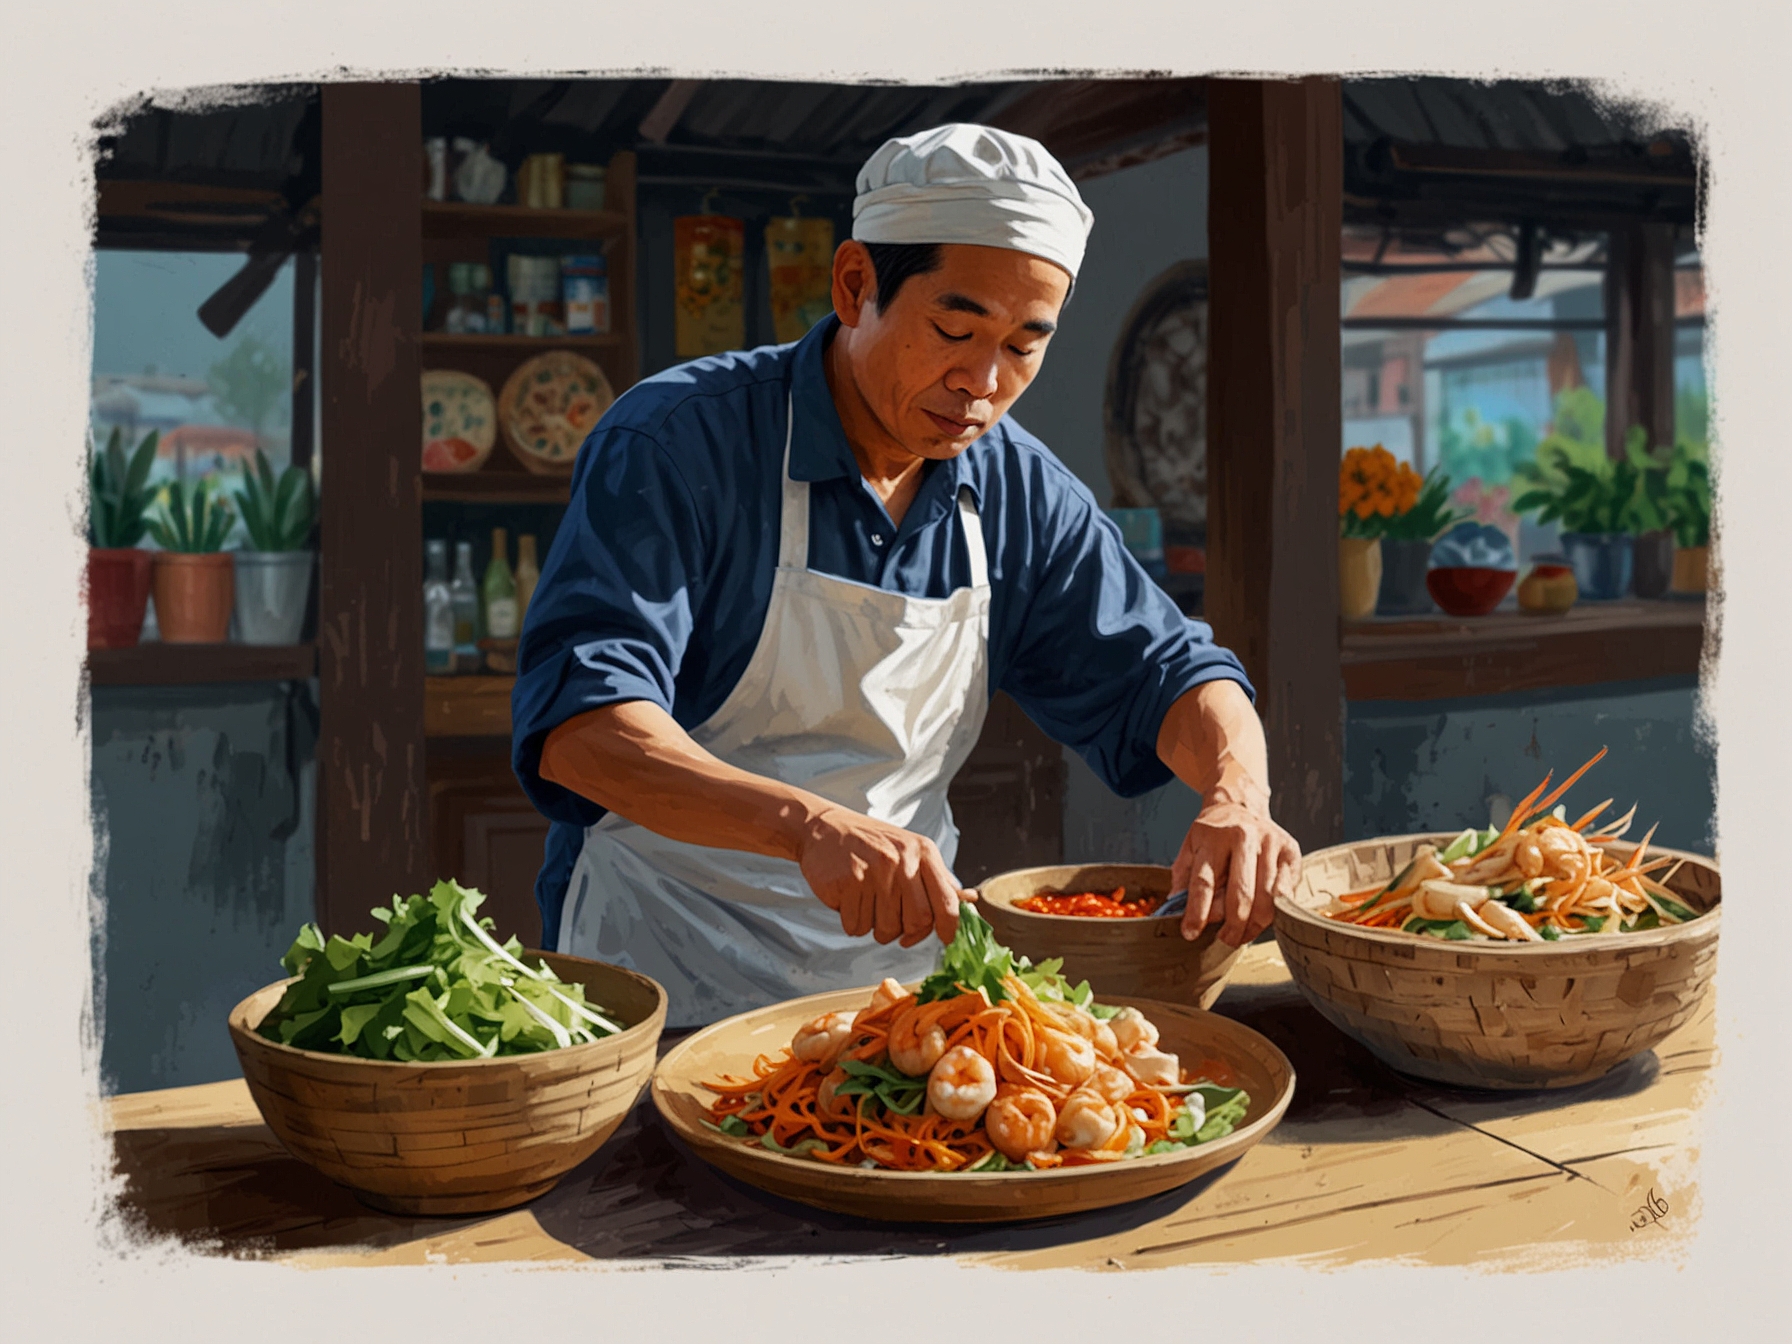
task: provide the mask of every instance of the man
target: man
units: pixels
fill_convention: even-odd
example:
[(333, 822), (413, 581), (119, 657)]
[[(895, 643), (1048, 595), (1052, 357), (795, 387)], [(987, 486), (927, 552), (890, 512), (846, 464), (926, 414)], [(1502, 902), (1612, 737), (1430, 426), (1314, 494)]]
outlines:
[(950, 941), (964, 895), (950, 870), (958, 839), (945, 798), (999, 688), (1124, 795), (1182, 778), (1204, 801), (1174, 867), (1190, 898), (1181, 931), (1191, 939), (1212, 921), (1236, 945), (1263, 931), (1299, 860), (1295, 843), (1270, 819), (1265, 744), (1240, 663), (1179, 612), (1132, 559), (1085, 487), (1005, 413), (1038, 374), (1083, 256), (1092, 217), (1063, 169), (1033, 140), (959, 124), (888, 142), (860, 172), (852, 233), (833, 260), (833, 315), (794, 345), (697, 360), (637, 384), (609, 410), (579, 456), (570, 508), (549, 552), (523, 631), (514, 707), (516, 771), (554, 830), (538, 891), (549, 946), (638, 968), (668, 988), (671, 1026), (690, 1026), (796, 995), (923, 975), (933, 966), (929, 935)]

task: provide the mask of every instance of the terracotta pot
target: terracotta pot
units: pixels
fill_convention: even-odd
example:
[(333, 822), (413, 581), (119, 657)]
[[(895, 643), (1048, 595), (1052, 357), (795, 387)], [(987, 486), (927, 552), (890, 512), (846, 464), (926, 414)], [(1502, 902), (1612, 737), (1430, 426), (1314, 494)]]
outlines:
[(195, 554), (156, 552), (154, 559), (154, 597), (160, 637), (164, 643), (223, 643), (228, 637), (234, 591), (234, 562), (231, 553)]
[(1572, 567), (1564, 563), (1537, 563), (1518, 587), (1518, 602), (1521, 609), (1528, 612), (1542, 614), (1561, 614), (1571, 609), (1578, 597), (1578, 591)]
[(88, 588), (88, 645), (89, 649), (134, 647), (138, 644), (145, 617), (150, 590), (154, 556), (151, 552), (135, 548), (90, 548), (87, 570)]
[(1340, 614), (1346, 619), (1361, 619), (1373, 614), (1378, 600), (1382, 574), (1381, 547), (1380, 539), (1339, 538)]
[(1665, 596), (1670, 589), (1673, 573), (1675, 548), (1672, 532), (1657, 531), (1640, 535), (1634, 538), (1633, 591), (1638, 598), (1653, 599)]
[(1678, 548), (1675, 552), (1671, 587), (1673, 592), (1688, 593), (1704, 593), (1708, 586), (1708, 546)]

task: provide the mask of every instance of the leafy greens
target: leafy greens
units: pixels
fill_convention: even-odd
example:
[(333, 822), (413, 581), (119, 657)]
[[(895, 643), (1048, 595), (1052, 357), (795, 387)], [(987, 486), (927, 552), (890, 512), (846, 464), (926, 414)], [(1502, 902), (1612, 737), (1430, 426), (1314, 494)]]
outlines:
[(586, 1000), (582, 985), (560, 981), (545, 963), (529, 967), (514, 936), (501, 945), (492, 935), (493, 920), (474, 915), (484, 895), (451, 881), (438, 882), (427, 896), (416, 895), (370, 912), (385, 931), (325, 939), (315, 925), (305, 924), (282, 961), (296, 979), (256, 1029), (265, 1038), (297, 1048), (401, 1062), (450, 1061), (539, 1052), (619, 1033), (623, 1028)]

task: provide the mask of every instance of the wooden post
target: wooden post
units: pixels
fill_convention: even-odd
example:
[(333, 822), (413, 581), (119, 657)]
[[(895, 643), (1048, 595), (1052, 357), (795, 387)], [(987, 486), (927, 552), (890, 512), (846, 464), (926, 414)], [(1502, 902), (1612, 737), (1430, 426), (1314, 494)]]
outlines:
[(1266, 725), (1275, 817), (1309, 850), (1341, 839), (1343, 706), (1340, 658), (1337, 496), (1341, 432), (1340, 282), (1342, 218), (1341, 86), (1333, 79), (1286, 81), (1213, 80), (1209, 86), (1209, 546), (1206, 611), (1220, 641), (1240, 655), (1255, 686)]
[(1632, 224), (1612, 230), (1606, 281), (1608, 335), (1606, 442), (1609, 456), (1623, 457), (1625, 436), (1633, 425), (1640, 425), (1649, 431), (1649, 447), (1670, 444), (1674, 441), (1674, 262), (1672, 226), (1653, 224)]
[(368, 910), (398, 894), (409, 895), (428, 880), (424, 758), (420, 453), (421, 205), (421, 101), (417, 84), (325, 84), (322, 91), (321, 526), (318, 627), (320, 710), (317, 914), (326, 931), (348, 932), (364, 923)]

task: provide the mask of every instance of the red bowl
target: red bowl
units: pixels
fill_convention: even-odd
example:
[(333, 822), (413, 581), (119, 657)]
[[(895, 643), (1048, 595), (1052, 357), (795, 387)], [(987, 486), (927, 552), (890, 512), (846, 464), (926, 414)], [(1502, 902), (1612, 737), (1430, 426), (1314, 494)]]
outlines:
[(1479, 567), (1442, 567), (1429, 570), (1426, 577), (1428, 591), (1441, 609), (1449, 615), (1465, 617), (1482, 616), (1492, 612), (1511, 589), (1516, 579), (1516, 571)]

